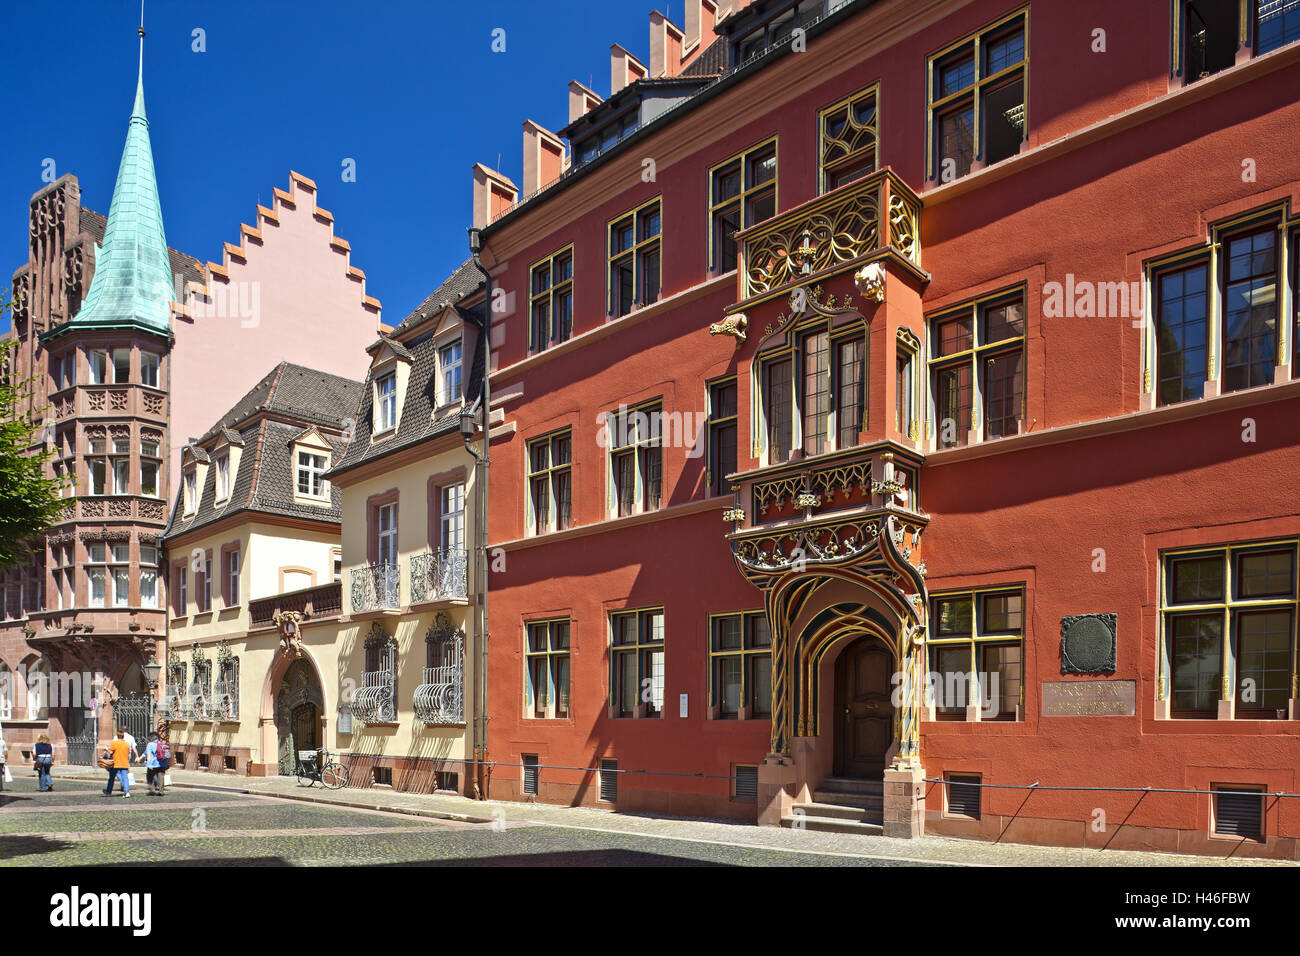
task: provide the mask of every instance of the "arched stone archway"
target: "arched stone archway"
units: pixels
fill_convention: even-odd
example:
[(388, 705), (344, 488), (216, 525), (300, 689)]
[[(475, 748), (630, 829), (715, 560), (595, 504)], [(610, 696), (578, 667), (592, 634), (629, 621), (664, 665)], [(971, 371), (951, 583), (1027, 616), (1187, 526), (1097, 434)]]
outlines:
[(268, 673), (263, 687), (260, 719), (261, 737), (261, 763), (256, 765), (255, 772), (268, 775), (280, 774), (293, 775), (296, 767), (296, 751), (325, 746), (327, 722), (322, 677), (318, 663), (308, 650), (302, 647), (298, 654), (278, 653)]
[[(880, 667), (889, 666), (890, 700), (873, 732), (888, 723), (890, 746), (873, 760), (884, 775), (903, 774), (910, 780), (921, 776), (920, 731), (927, 608), (924, 565), (918, 558), (924, 517), (898, 514), (890, 506), (873, 514), (833, 516), (767, 531), (760, 526), (732, 536), (733, 555), (742, 574), (765, 592), (773, 655), (771, 749), (759, 772), (759, 822), (778, 823), (797, 799), (805, 800), (834, 770), (837, 758), (835, 707), (836, 663), (846, 648), (867, 637), (882, 651), (871, 654), (876, 684), (867, 698), (881, 708)], [(887, 469), (881, 484), (892, 485), (894, 475)]]

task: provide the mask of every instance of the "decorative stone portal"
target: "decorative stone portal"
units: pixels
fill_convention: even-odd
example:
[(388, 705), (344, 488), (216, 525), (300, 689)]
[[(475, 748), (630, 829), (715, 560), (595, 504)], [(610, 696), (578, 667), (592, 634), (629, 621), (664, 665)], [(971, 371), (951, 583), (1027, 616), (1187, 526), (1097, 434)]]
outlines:
[(323, 743), (322, 716), (324, 708), (323, 694), (314, 669), (307, 660), (299, 659), (292, 662), (286, 670), (276, 694), (275, 705), (275, 722), (278, 745), (277, 750), (278, 772), (282, 775), (294, 775), (297, 751), (318, 749)]
[(786, 525), (779, 530), (749, 529), (729, 535), (736, 564), (747, 579), (764, 590), (773, 646), (771, 747), (758, 773), (758, 823), (770, 825), (788, 824), (796, 804), (809, 802), (828, 780), (873, 780), (883, 800), (884, 833), (910, 838), (922, 834), (924, 815), (919, 739), (923, 686), (927, 596), (918, 546), (926, 518), (918, 513), (899, 513), (889, 507)]

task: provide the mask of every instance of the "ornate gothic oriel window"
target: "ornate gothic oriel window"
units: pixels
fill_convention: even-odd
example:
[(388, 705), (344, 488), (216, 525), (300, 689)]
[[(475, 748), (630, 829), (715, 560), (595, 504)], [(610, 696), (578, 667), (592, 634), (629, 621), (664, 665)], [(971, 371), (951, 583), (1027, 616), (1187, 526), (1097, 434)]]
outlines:
[(796, 449), (809, 456), (856, 446), (867, 423), (866, 404), (867, 346), (865, 325), (860, 319), (834, 326), (828, 319), (803, 326), (786, 338), (790, 345), (764, 353), (760, 367), (763, 418), (762, 429), (767, 465), (787, 461)]

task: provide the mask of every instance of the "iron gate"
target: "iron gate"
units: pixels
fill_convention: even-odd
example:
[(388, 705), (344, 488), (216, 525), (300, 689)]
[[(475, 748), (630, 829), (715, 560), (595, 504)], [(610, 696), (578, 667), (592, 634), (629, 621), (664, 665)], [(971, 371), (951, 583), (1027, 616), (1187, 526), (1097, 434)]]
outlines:
[(65, 740), (67, 748), (67, 761), (69, 765), (90, 766), (97, 766), (98, 722), (94, 713), (88, 714), (83, 710), (69, 708), (67, 723), (69, 733)]
[(114, 730), (124, 730), (135, 738), (139, 747), (143, 748), (154, 728), (154, 699), (150, 693), (129, 693), (118, 698), (114, 703)]

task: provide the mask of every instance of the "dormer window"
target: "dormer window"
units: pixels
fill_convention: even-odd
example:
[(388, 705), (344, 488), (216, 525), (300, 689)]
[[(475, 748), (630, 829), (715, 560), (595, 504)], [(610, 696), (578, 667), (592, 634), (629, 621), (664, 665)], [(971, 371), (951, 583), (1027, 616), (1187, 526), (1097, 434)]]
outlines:
[(640, 125), (638, 109), (632, 109), (609, 122), (599, 130), (576, 143), (573, 149), (577, 156), (577, 164), (583, 164), (597, 157), (637, 130)]
[(447, 405), (457, 401), (462, 397), (462, 343), (458, 340), (442, 347), (439, 351), (439, 367), (441, 380), (439, 394), (439, 406)]
[(230, 459), (228, 453), (218, 457), (216, 461), (216, 501), (223, 501), (230, 497)]
[(733, 65), (737, 65), (790, 38), (796, 28), (804, 28), (822, 16), (827, 5), (826, 0), (805, 0), (799, 3), (787, 6), (770, 18), (767, 22), (746, 34), (734, 46)]
[(297, 490), (300, 495), (316, 498), (325, 498), (329, 496), (329, 488), (324, 476), (328, 464), (325, 456), (304, 451), (299, 451), (297, 457)]
[(389, 372), (377, 380), (376, 387), (377, 431), (387, 431), (395, 428), (397, 421), (397, 384), (395, 372)]
[(185, 472), (183, 479), (184, 484), (183, 488), (184, 498), (184, 514), (193, 514), (197, 509), (197, 479), (196, 470), (190, 469)]

